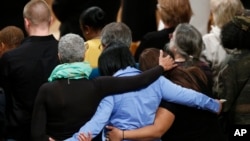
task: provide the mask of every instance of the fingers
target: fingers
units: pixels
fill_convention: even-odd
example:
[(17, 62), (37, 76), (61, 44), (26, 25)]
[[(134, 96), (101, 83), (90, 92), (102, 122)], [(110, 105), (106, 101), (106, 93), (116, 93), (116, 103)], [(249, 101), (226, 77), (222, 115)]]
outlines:
[(168, 55), (165, 57), (163, 57), (163, 50), (160, 50), (159, 63), (159, 65), (163, 67), (165, 71), (169, 70), (177, 66), (177, 64), (175, 64), (174, 59), (169, 55)]
[(49, 137), (49, 141), (55, 141), (53, 138)]
[(88, 136), (90, 140), (92, 139), (92, 135), (89, 131), (88, 133)]
[(86, 136), (84, 133), (80, 133), (78, 136), (78, 140), (81, 141), (91, 141), (92, 137), (92, 136), (89, 132)]
[(112, 126), (106, 126), (106, 129), (111, 130), (115, 127)]
[(163, 58), (163, 50), (160, 50), (160, 56), (158, 57)]

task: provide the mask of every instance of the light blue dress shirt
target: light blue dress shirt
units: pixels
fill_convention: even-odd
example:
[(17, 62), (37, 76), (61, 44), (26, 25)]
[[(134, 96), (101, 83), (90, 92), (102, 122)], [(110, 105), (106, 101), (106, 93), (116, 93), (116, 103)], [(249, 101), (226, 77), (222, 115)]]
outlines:
[[(123, 94), (105, 97), (100, 103), (95, 114), (90, 121), (89, 121), (83, 126), (81, 128), (78, 133), (74, 133), (73, 137), (67, 139), (66, 141), (78, 141), (77, 137), (79, 133), (86, 133), (91, 132), (93, 137), (99, 134), (106, 125), (112, 125), (120, 129), (127, 130), (135, 129), (149, 125), (153, 124), (155, 117), (156, 112), (162, 98), (167, 101), (184, 105), (191, 107), (208, 110), (212, 112), (219, 112), (219, 103), (203, 94), (197, 92), (180, 86), (161, 76), (157, 80), (147, 87), (143, 89), (139, 89), (134, 91)], [(118, 77), (136, 75), (141, 73), (138, 69), (129, 67), (125, 68), (127, 69), (117, 71), (114, 76)], [(132, 83), (127, 85), (133, 85)], [(103, 138), (104, 141), (104, 135)]]

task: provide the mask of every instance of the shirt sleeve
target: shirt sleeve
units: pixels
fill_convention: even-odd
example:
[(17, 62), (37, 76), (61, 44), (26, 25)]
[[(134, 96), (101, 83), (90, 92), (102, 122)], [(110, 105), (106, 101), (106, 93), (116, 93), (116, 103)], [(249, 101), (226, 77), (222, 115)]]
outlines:
[(46, 116), (45, 100), (46, 92), (45, 87), (42, 86), (39, 91), (37, 97), (35, 101), (33, 113), (32, 117), (31, 126), (31, 134), (32, 140), (41, 141), (49, 140), (47, 139), (49, 138), (46, 133), (47, 114)]
[(204, 94), (198, 92), (191, 89), (186, 88), (182, 87), (179, 85), (175, 84), (169, 80), (163, 77), (162, 76), (160, 87), (162, 93), (163, 99), (169, 102), (177, 103), (178, 104), (205, 110), (216, 113), (219, 112), (220, 104), (215, 100), (209, 97)]
[(111, 115), (114, 105), (114, 101), (112, 96), (108, 96), (110, 97), (105, 97), (100, 103), (95, 114), (94, 115), (91, 119), (91, 120), (86, 123), (86, 124), (82, 126), (78, 132), (74, 134), (71, 138), (66, 139), (65, 141), (78, 141), (78, 139), (77, 138), (80, 133), (85, 133), (83, 134), (91, 133), (93, 138), (97, 136), (102, 130), (109, 122), (109, 119)]
[(116, 77), (104, 76), (98, 78), (94, 80), (97, 86), (97, 88), (101, 88), (99, 90), (103, 95), (103, 97), (113, 94), (126, 92), (134, 90), (145, 87), (149, 85), (162, 75), (163, 71), (164, 71), (162, 67), (160, 66), (156, 66), (158, 67), (154, 67), (154, 68), (137, 75), (133, 76)]

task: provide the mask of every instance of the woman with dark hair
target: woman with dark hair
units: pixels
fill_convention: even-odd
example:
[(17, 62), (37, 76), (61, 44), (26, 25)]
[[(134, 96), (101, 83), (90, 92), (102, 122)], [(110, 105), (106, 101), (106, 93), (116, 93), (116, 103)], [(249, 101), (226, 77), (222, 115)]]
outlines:
[(79, 21), (80, 21), (80, 25), (82, 32), (82, 34), (86, 41), (85, 40), (85, 45), (86, 51), (84, 55), (85, 55), (85, 61), (89, 62), (92, 68), (96, 68), (98, 64), (98, 59), (102, 51), (102, 47), (100, 37), (100, 35), (104, 26), (107, 24), (106, 19), (106, 14), (101, 8), (94, 6), (87, 9), (81, 13)]
[[(153, 124), (136, 130), (127, 131), (121, 131), (116, 128), (108, 127), (111, 131), (107, 135), (113, 140), (120, 140), (122, 136), (121, 133), (123, 132), (123, 139), (134, 140), (138, 140), (149, 139), (153, 140), (161, 138), (161, 140), (178, 141), (184, 140), (193, 141), (223, 141), (223, 140), (218, 121), (217, 115), (210, 112), (189, 107), (177, 104), (172, 103), (162, 100), (157, 112), (156, 117)], [(207, 80), (206, 76), (200, 68), (193, 66), (185, 68), (181, 67), (177, 67), (164, 73), (164, 76), (173, 82), (184, 87), (192, 89), (203, 93), (207, 92), (209, 88), (207, 84)], [(144, 71), (156, 66), (158, 61), (159, 50), (154, 48), (149, 48), (144, 50), (139, 59), (140, 69)], [(166, 52), (164, 55), (167, 56)]]
[[(118, 95), (105, 97), (100, 103), (95, 114), (90, 121), (89, 121), (71, 138), (67, 139), (67, 141), (71, 141), (78, 140), (79, 133), (83, 133), (85, 134), (89, 132), (93, 134), (93, 138), (94, 137), (101, 132), (103, 128), (107, 125), (113, 125), (123, 130), (130, 130), (139, 128), (144, 126), (153, 124), (156, 112), (157, 109), (162, 99), (176, 103), (181, 104), (192, 107), (201, 108), (205, 110), (211, 111), (218, 112), (220, 103), (216, 100), (210, 98), (193, 90), (185, 88), (173, 83), (164, 77), (160, 77), (160, 78), (150, 85), (142, 89), (138, 89), (135, 91), (127, 93), (121, 93)], [(105, 49), (99, 58), (98, 66), (100, 70), (102, 75), (112, 75), (118, 77), (131, 76), (142, 72), (135, 68), (136, 64), (132, 55), (128, 47), (124, 44), (117, 42), (113, 42)], [(217, 107), (216, 110), (211, 107)], [(103, 135), (103, 141), (105, 138)]]
[[(249, 97), (250, 91), (250, 60), (250, 47), (249, 49), (250, 41), (250, 10), (245, 10), (245, 11), (236, 16), (228, 23), (222, 27), (221, 36), (222, 45), (228, 49), (233, 49), (237, 51), (232, 54), (226, 68), (224, 69), (219, 77), (220, 82), (223, 84), (220, 91), (219, 96), (221, 98), (227, 99), (227, 102), (223, 106), (223, 114), (225, 118), (228, 126), (228, 133), (232, 133), (229, 131), (235, 131), (235, 128), (240, 127), (250, 127), (250, 101)], [(236, 139), (232, 134), (228, 139)]]

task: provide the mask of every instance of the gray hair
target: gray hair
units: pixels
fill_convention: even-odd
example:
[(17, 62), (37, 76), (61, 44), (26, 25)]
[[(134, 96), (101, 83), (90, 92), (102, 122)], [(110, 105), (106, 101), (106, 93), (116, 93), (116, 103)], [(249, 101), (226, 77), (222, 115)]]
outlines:
[(187, 58), (199, 58), (203, 47), (204, 47), (204, 43), (203, 42), (201, 33), (193, 26), (187, 23), (182, 23), (177, 26), (174, 33), (175, 35), (174, 43), (178, 50), (180, 54), (186, 57)]
[(78, 35), (77, 34), (69, 33), (60, 38), (58, 46), (58, 51), (60, 58), (61, 63), (67, 63), (80, 62), (84, 60), (85, 48), (84, 43), (84, 39)]
[(103, 47), (107, 47), (111, 42), (121, 42), (130, 47), (130, 46), (132, 42), (132, 34), (130, 28), (125, 24), (121, 22), (113, 22), (108, 24), (107, 24), (103, 29), (101, 33), (101, 42), (103, 46)]

